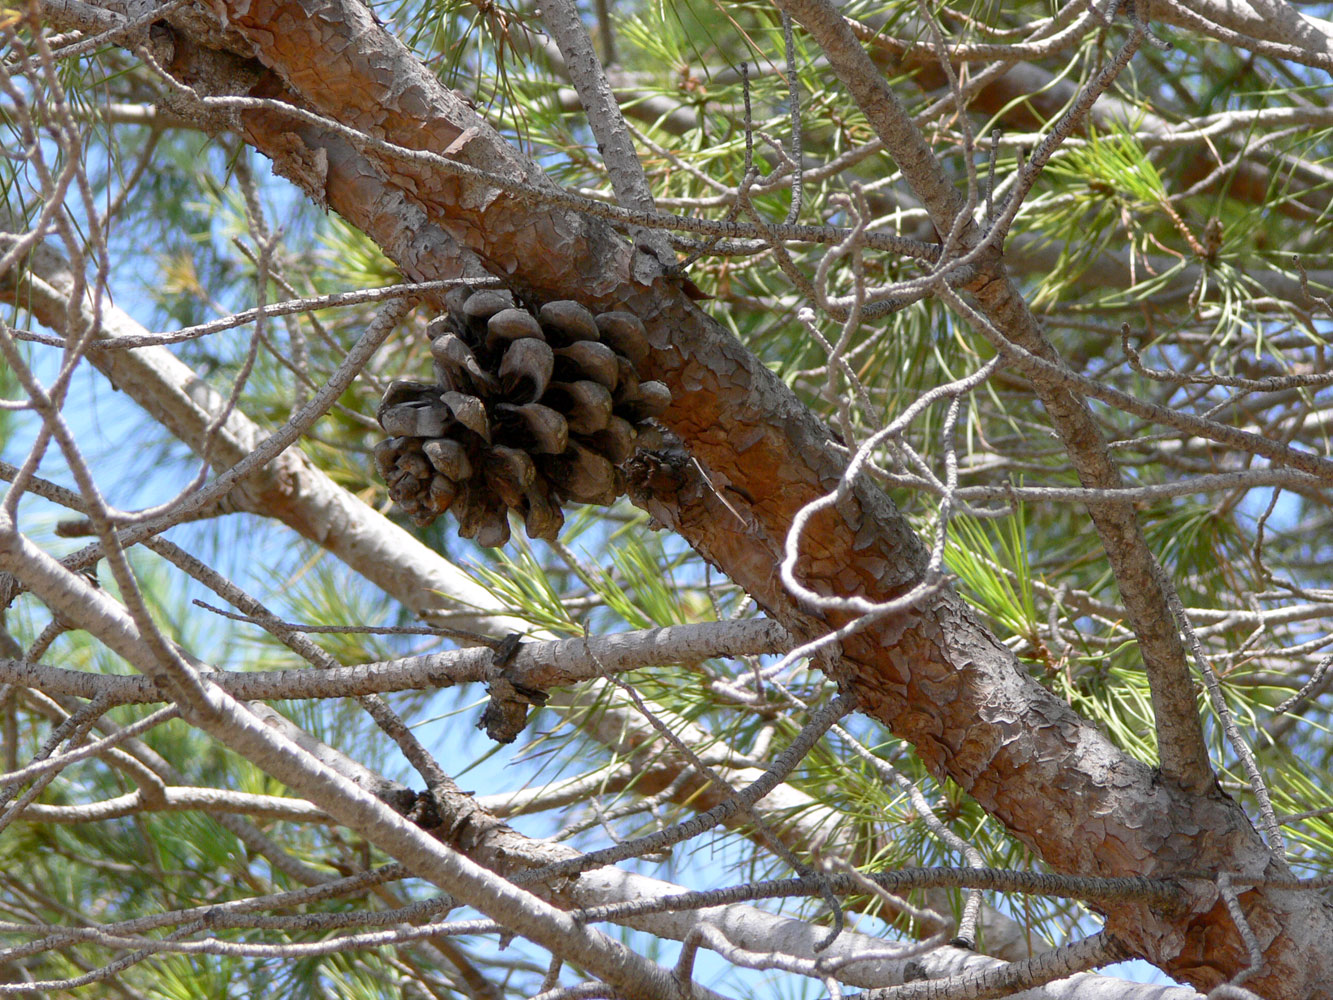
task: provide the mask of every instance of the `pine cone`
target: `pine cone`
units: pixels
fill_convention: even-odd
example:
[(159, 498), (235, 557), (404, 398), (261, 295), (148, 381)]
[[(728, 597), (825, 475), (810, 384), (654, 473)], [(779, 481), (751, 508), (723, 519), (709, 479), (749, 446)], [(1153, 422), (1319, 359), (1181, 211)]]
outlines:
[(456, 289), (445, 298), (449, 313), (429, 324), (435, 383), (395, 380), (386, 393), (376, 416), (390, 438), (374, 448), (375, 463), (394, 501), (421, 527), (453, 509), (461, 535), (491, 547), (504, 545), (510, 537), (507, 510), (522, 516), (529, 537), (553, 540), (563, 524), (562, 501), (611, 504), (626, 488), (618, 466), (632, 456), (654, 419), (670, 405), (670, 393), (661, 382), (638, 380), (637, 368), (649, 351), (643, 324), (629, 312), (610, 312), (596, 316), (574, 301), (547, 302), (536, 315), (518, 306), (509, 291)]

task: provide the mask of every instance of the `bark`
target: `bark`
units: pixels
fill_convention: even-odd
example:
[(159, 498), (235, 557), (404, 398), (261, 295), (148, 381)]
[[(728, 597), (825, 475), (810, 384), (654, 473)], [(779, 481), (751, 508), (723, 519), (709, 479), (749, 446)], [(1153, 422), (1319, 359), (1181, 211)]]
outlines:
[[(665, 420), (709, 472), (706, 484), (667, 454), (639, 478), (637, 500), (714, 562), (798, 637), (811, 637), (838, 623), (799, 607), (784, 593), (774, 570), (787, 529), (798, 508), (835, 488), (843, 465), (824, 428), (755, 357), (694, 305), (669, 275), (642, 284), (632, 248), (601, 223), (415, 160), (373, 160), (342, 139), (274, 113), (244, 112), (240, 124), (245, 138), (379, 243), (411, 279), (426, 280), (456, 275), (457, 260), (438, 250), (447, 239), (467, 248), (518, 290), (536, 299), (575, 298), (594, 308), (629, 308), (646, 323), (654, 350), (643, 374), (668, 382), (675, 398)], [(1181, 788), (1125, 754), (1034, 681), (954, 593), (945, 590), (911, 613), (849, 638), (825, 666), (843, 688), (857, 693), (863, 709), (915, 745), (932, 772), (955, 780), (1058, 872), (1158, 876), (1231, 871), (1239, 885), (1280, 871), (1241, 809), (1216, 787)], [(247, 92), (297, 101), (368, 135), (445, 156), (540, 188), (549, 183), (379, 27), (361, 5), (337, 0), (242, 0), (218, 8), (267, 70)], [(920, 578), (926, 560), (923, 546), (886, 496), (859, 483), (843, 505), (818, 517), (808, 530), (798, 574), (815, 591), (883, 601), (902, 593)], [(1246, 968), (1246, 949), (1207, 877), (1185, 912), (1167, 913), (1131, 903), (1107, 907), (1108, 930), (1127, 946), (1179, 978), (1206, 990)], [(1314, 894), (1253, 889), (1240, 897), (1266, 960), (1245, 985), (1272, 998), (1333, 996), (1327, 948), (1333, 918)], [(175, 71), (185, 74), (199, 54), (178, 46)]]
[[(1212, 779), (1182, 646), (1168, 612), (1154, 557), (1148, 550), (1131, 503), (1093, 506), (1089, 512), (1114, 572), (1150, 680), (1161, 763), (1165, 774), (1191, 787), (1201, 788)], [(980, 246), (982, 235), (963, 199), (924, 139), (843, 18), (824, 0), (779, 0), (779, 6), (804, 24), (826, 52), (840, 79), (844, 82), (941, 233), (956, 231), (964, 250)], [(1121, 478), (1085, 400), (1050, 380), (1034, 380), (1034, 388), (1083, 486), (1108, 490), (1122, 485)], [(968, 285), (986, 318), (1004, 338), (1049, 361), (1059, 358), (1005, 270), (996, 246), (977, 262), (978, 276)]]

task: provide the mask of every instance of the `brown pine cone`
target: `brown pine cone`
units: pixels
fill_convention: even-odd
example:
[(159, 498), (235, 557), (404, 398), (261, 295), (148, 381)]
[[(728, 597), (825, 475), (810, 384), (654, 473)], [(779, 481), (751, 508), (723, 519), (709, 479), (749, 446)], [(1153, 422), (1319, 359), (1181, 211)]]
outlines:
[(574, 301), (547, 302), (536, 315), (519, 305), (508, 291), (458, 288), (447, 296), (448, 313), (429, 324), (435, 382), (396, 380), (387, 391), (376, 415), (389, 438), (374, 448), (375, 461), (394, 501), (422, 527), (450, 509), (458, 520), (460, 534), (487, 546), (502, 546), (510, 537), (507, 510), (522, 516), (529, 537), (553, 540), (563, 524), (562, 501), (609, 504), (624, 492), (624, 478), (618, 467), (633, 455), (645, 432), (656, 438), (650, 423), (670, 406), (670, 394), (664, 383), (639, 380), (636, 367), (647, 358), (649, 347), (642, 322), (628, 312), (593, 313)]

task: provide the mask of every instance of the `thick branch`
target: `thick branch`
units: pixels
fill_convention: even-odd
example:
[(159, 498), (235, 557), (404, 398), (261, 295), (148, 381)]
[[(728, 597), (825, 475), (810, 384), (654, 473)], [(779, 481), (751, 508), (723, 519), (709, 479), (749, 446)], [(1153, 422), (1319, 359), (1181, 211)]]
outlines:
[[(698, 311), (666, 280), (643, 286), (632, 279), (630, 247), (600, 225), (561, 210), (540, 211), (462, 179), (413, 164), (393, 164), (395, 206), (379, 189), (327, 184), (330, 203), (392, 253), (411, 278), (440, 277), (424, 256), (400, 252), (415, 232), (437, 223), (517, 285), (539, 298), (576, 297), (592, 306), (629, 308), (645, 319), (654, 350), (644, 374), (669, 380), (676, 398), (666, 418), (709, 471), (709, 484), (692, 483), (683, 466), (645, 476), (641, 498), (799, 635), (810, 636), (827, 626), (791, 604), (774, 580), (773, 567), (794, 511), (836, 486), (842, 466), (823, 429), (762, 364)], [(1199, 867), (1262, 873), (1269, 863), (1262, 844), (1235, 805), (1210, 789), (1193, 795), (1156, 779), (1024, 674), (1009, 652), (991, 638), (955, 596), (943, 592), (915, 614), (849, 638), (832, 670), (841, 683), (855, 687), (870, 712), (915, 744), (936, 773), (949, 774), (1061, 872), (1148, 874)], [(539, 170), (522, 160), (374, 24), (364, 7), (335, 1), (322, 3), (261, 2), (228, 11), (231, 22), (307, 102), (344, 123), (404, 145), (450, 153), (482, 168), (543, 184)], [(879, 492), (859, 485), (843, 510), (816, 520), (799, 573), (821, 592), (888, 598), (912, 584), (924, 566), (924, 552), (906, 522)], [(1248, 958), (1221, 906), (1181, 921), (1130, 904), (1107, 912), (1113, 931), (1177, 974), (1210, 986), (1245, 966)], [(1329, 920), (1315, 900), (1300, 895), (1255, 892), (1270, 964), (1264, 978), (1277, 996), (1329, 995), (1320, 971)], [(262, 149), (282, 156), (282, 131), (246, 116), (247, 137)], [(1024, 328), (1004, 311), (1022, 304), (980, 293), (1003, 330)], [(708, 505), (724, 490), (730, 503)]]
[[(1151, 686), (1161, 762), (1166, 775), (1197, 791), (1206, 788), (1213, 781), (1184, 650), (1174, 627), (1156, 571), (1156, 561), (1145, 542), (1132, 504), (1094, 506), (1090, 512), (1112, 567), (1140, 647)], [(938, 232), (950, 232), (967, 207), (922, 136), (843, 18), (827, 0), (779, 0), (779, 6), (804, 24), (825, 51), (836, 73), (849, 89), (918, 197), (926, 204)], [(1121, 478), (1085, 401), (1058, 384), (1034, 379), (1034, 387), (1084, 486), (1110, 490), (1121, 486)], [(996, 255), (983, 259), (977, 279), (969, 285), (987, 318), (1006, 337), (1050, 361), (1059, 359)], [(961, 236), (965, 247), (977, 246), (983, 236), (970, 220)]]

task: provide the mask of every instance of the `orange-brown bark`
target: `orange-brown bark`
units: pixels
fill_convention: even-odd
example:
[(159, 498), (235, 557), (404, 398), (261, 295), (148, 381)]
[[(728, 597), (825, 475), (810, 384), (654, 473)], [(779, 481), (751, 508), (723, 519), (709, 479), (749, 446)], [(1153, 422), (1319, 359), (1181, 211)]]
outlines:
[[(835, 487), (843, 465), (825, 429), (753, 355), (697, 307), (669, 276), (644, 284), (635, 279), (635, 249), (596, 219), (520, 199), (418, 162), (377, 159), (311, 126), (285, 121), (277, 114), (245, 114), (246, 138), (384, 248), (410, 278), (424, 281), (463, 273), (469, 252), (534, 299), (574, 298), (595, 309), (628, 308), (646, 322), (653, 350), (643, 375), (668, 382), (674, 399), (665, 419), (710, 476), (705, 484), (682, 463), (644, 470), (634, 483), (640, 503), (692, 543), (797, 635), (808, 638), (838, 624), (793, 603), (777, 576), (781, 542), (798, 508)], [(1238, 881), (1276, 874), (1266, 849), (1240, 809), (1217, 788), (1193, 794), (1160, 782), (1150, 768), (1128, 757), (1036, 682), (954, 594), (946, 589), (909, 616), (888, 620), (847, 640), (825, 666), (843, 688), (857, 693), (863, 709), (913, 744), (934, 773), (954, 779), (1058, 872), (1111, 875), (1232, 871)], [(366, 133), (410, 148), (450, 154), (471, 165), (541, 186), (546, 179), (373, 22), (366, 7), (342, 0), (240, 0), (218, 7), (268, 70), (258, 92), (305, 105)], [(887, 496), (861, 483), (839, 510), (818, 517), (806, 532), (799, 575), (815, 591), (884, 600), (905, 591), (923, 573), (926, 550)], [(1166, 914), (1127, 904), (1108, 914), (1109, 928), (1135, 952), (1204, 990), (1238, 973), (1246, 964), (1244, 947), (1208, 883), (1200, 881), (1199, 905), (1191, 912)], [(1313, 895), (1257, 890), (1243, 897), (1269, 964), (1246, 985), (1274, 997), (1333, 997), (1325, 944), (1333, 927), (1328, 911)]]

